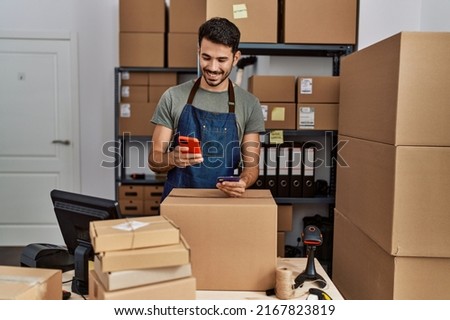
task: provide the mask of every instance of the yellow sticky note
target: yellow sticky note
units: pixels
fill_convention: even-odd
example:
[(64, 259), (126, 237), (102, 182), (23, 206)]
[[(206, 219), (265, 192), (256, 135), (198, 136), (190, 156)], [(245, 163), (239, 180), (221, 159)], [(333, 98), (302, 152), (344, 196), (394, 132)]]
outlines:
[(283, 107), (274, 107), (271, 113), (271, 117), (272, 121), (284, 121), (285, 119), (285, 108)]
[(270, 132), (270, 137), (269, 137), (271, 145), (272, 144), (280, 144), (284, 142), (284, 137), (283, 130), (275, 130)]
[(237, 4), (233, 5), (233, 18), (235, 19), (239, 19), (248, 18), (248, 14), (246, 4)]

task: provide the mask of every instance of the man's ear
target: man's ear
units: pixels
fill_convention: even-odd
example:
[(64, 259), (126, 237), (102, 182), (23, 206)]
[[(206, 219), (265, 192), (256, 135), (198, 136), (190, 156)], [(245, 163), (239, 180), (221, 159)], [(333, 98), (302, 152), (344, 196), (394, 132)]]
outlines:
[(235, 67), (237, 63), (241, 57), (241, 52), (238, 50), (234, 55), (233, 67), (234, 65)]

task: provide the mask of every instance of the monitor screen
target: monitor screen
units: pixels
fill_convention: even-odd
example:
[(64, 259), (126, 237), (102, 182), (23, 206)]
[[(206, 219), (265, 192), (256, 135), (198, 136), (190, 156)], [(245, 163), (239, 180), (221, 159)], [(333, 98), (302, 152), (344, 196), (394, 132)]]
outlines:
[(99, 198), (91, 196), (59, 190), (54, 189), (50, 194), (59, 226), (68, 252), (74, 256), (74, 277), (72, 281), (72, 291), (82, 295), (88, 293), (88, 260), (92, 260), (94, 256), (91, 244), (89, 231), (91, 221), (115, 219), (121, 218), (121, 216), (118, 202), (114, 200)]

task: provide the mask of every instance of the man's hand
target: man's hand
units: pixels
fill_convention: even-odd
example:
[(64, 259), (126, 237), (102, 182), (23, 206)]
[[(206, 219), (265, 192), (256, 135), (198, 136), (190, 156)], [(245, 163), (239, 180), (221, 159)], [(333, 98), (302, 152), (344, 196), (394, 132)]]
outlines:
[(241, 197), (244, 195), (246, 188), (246, 184), (241, 178), (239, 182), (226, 181), (217, 183), (216, 186), (217, 188), (226, 194), (230, 197)]
[(176, 167), (183, 168), (201, 163), (203, 160), (202, 154), (196, 153), (186, 153), (189, 151), (189, 147), (181, 146), (176, 146), (174, 150), (170, 153), (171, 158), (172, 156), (172, 161), (171, 161)]

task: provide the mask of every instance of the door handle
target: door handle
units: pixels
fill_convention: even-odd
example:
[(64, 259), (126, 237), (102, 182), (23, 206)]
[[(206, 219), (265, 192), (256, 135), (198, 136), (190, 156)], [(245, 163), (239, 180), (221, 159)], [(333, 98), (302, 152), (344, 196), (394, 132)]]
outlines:
[(53, 144), (57, 144), (70, 145), (70, 140), (53, 140), (52, 142)]

